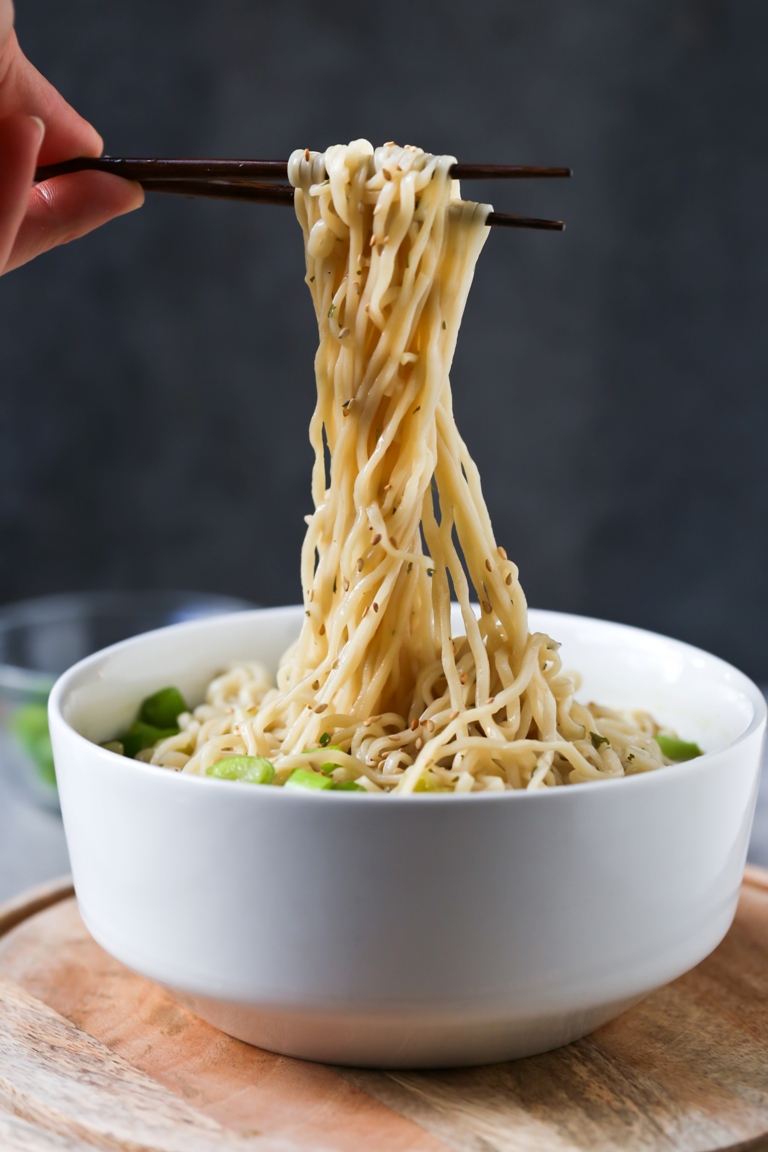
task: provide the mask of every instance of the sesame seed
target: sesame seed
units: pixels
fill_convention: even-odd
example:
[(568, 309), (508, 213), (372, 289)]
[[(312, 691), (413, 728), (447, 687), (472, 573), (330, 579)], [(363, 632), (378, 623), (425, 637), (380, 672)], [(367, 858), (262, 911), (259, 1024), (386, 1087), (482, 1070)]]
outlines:
[(373, 538), (371, 543), (374, 545), (378, 544), (381, 541), (382, 537), (381, 533), (377, 533)]
[(321, 624), (319, 630), (319, 635), (325, 635), (326, 630), (325, 625), (326, 624)]
[(491, 563), (489, 559), (485, 559), (485, 565), (486, 569), (490, 572), (492, 571), (492, 567)]
[(415, 732), (419, 726), (419, 721), (417, 718), (413, 718), (410, 724), (410, 729)]
[(502, 547), (498, 545), (497, 551), (499, 555), (503, 560), (508, 558), (506, 550)]
[(415, 742), (415, 747), (417, 751), (421, 750), (421, 749), (423, 745), (423, 741), (421, 737), (418, 737)]
[(350, 336), (350, 328), (346, 327), (339, 332), (339, 340), (343, 340)]
[(379, 610), (379, 606), (377, 602), (374, 602), (373, 605), (374, 612), (378, 613)]
[(308, 148), (305, 148), (304, 153), (304, 157), (305, 161), (309, 161), (310, 159), (310, 152)]
[(384, 486), (383, 491), (387, 491), (391, 490), (393, 484), (389, 483), (388, 484)]
[(316, 706), (314, 710), (316, 714), (320, 714), (327, 710), (329, 704), (323, 703)]
[(513, 580), (512, 573), (508, 574), (505, 580), (505, 584), (509, 586), (510, 585), (512, 584)]
[(482, 603), (483, 610), (488, 614), (491, 614), (492, 610), (491, 604), (485, 599)]
[(428, 719), (425, 726), (430, 733), (434, 732), (435, 728), (434, 720)]
[(361, 572), (364, 566), (364, 562), (365, 562), (363, 557), (362, 557), (360, 558), (359, 558), (356, 565), (358, 572)]
[(349, 581), (346, 577), (345, 579), (344, 577), (342, 586), (344, 591), (348, 591), (350, 586)]

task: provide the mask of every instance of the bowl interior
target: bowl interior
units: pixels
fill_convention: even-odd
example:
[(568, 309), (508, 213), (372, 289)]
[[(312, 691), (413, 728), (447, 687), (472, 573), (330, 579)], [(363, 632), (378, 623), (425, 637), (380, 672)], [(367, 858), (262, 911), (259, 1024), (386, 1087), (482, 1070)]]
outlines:
[[(610, 706), (650, 711), (659, 722), (676, 730), (682, 738), (697, 741), (705, 751), (714, 751), (733, 743), (761, 720), (766, 706), (761, 693), (747, 677), (721, 659), (675, 640), (623, 625), (553, 612), (530, 610), (531, 631), (543, 631), (561, 643), (564, 668), (577, 670), (583, 678), (577, 697)], [(54, 694), (67, 722), (84, 737), (101, 743), (133, 719), (141, 698), (164, 685), (176, 684), (192, 707), (201, 700), (208, 681), (227, 665), (239, 660), (259, 660), (274, 672), (285, 648), (297, 637), (303, 615), (302, 606), (258, 610), (181, 625), (134, 638), (86, 660), (63, 678)], [(456, 635), (462, 631), (456, 619)]]

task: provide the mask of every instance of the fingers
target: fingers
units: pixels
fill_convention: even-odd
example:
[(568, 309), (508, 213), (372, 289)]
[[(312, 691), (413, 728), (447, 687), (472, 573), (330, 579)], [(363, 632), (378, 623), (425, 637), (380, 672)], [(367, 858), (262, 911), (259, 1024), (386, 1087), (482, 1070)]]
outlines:
[(9, 271), (25, 263), (43, 252), (82, 236), (116, 217), (139, 208), (144, 202), (144, 192), (139, 184), (108, 174), (96, 172), (81, 172), (59, 177), (36, 186), (30, 191), (27, 185), (26, 209), (8, 258), (5, 270)]
[[(48, 81), (42, 76), (24, 56), (18, 44), (15, 33), (12, 29), (4, 48), (0, 40), (0, 118), (19, 111), (40, 117), (46, 126), (46, 135), (39, 158), (39, 164), (47, 164), (79, 156), (99, 156), (103, 150), (103, 142), (96, 130), (71, 107)], [(0, 30), (2, 25), (4, 0), (0, 0)]]
[(14, 247), (17, 235), (28, 208), (29, 192), (44, 132), (43, 124), (34, 117), (17, 114), (0, 120), (0, 220), (0, 273), (5, 270)]
[(21, 53), (13, 28), (13, 8), (11, 0), (0, 0), (0, 273), (11, 270), (47, 250), (81, 236), (113, 218), (141, 206), (145, 195), (139, 185), (113, 176), (92, 172), (75, 173), (32, 187), (35, 166), (80, 156), (100, 156), (104, 147), (101, 137), (87, 121), (82, 119)]
[(14, 16), (14, 9), (11, 0), (0, 0), (0, 55), (1, 55), (10, 37), (13, 26)]

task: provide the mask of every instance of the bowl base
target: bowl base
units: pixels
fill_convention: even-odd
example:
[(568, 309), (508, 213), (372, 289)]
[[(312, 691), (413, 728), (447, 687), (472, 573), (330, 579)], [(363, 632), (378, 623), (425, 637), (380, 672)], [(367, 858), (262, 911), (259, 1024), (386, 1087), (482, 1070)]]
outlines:
[(486, 1018), (453, 1016), (449, 1012), (363, 1011), (316, 1010), (240, 1004), (166, 989), (177, 1001), (210, 1024), (234, 1038), (281, 1055), (327, 1064), (377, 1068), (447, 1068), (490, 1064), (532, 1056), (564, 1046), (587, 1035), (642, 999), (647, 993), (590, 1008), (526, 1017), (517, 1015), (506, 1018), (498, 1011)]

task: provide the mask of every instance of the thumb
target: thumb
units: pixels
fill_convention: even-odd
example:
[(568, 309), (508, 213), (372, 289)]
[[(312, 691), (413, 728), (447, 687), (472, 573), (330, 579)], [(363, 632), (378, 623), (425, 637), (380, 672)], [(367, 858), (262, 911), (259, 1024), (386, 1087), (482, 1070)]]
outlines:
[(37, 158), (45, 131), (42, 121), (38, 118), (17, 113), (0, 120), (0, 170), (2, 177), (0, 184), (0, 274), (5, 269), (27, 209)]

